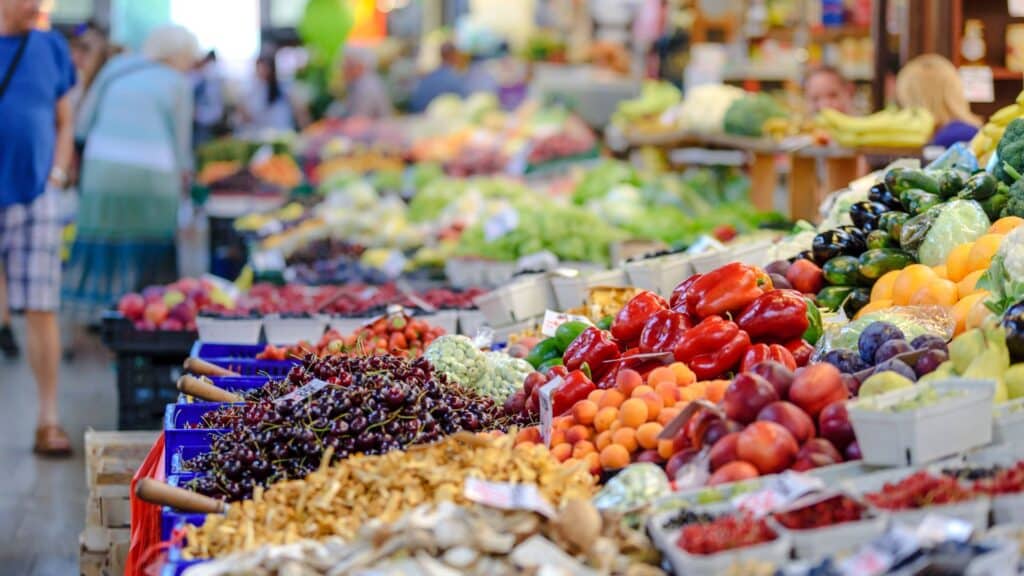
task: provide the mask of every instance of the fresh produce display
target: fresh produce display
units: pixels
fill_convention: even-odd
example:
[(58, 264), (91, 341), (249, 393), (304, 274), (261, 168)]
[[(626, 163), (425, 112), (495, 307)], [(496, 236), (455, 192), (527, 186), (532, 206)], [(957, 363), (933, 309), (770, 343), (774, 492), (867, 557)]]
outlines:
[(256, 493), (253, 499), (230, 507), (225, 515), (209, 515), (202, 527), (187, 526), (187, 546), (184, 551), (187, 558), (216, 557), (265, 545), (287, 544), (306, 539), (321, 539), (334, 536), (351, 541), (365, 523), (375, 519), (392, 523), (405, 512), (426, 503), (452, 501), (458, 504), (468, 504), (464, 489), (465, 480), (471, 477), (495, 482), (534, 483), (544, 498), (554, 506), (593, 495), (595, 480), (582, 466), (563, 466), (542, 446), (514, 446), (511, 437), (492, 438), (464, 433), (412, 450), (396, 450), (380, 455), (358, 454), (329, 466), (326, 457), (315, 472), (302, 479), (280, 482)]
[(859, 521), (867, 517), (867, 510), (865, 506), (852, 498), (842, 494), (814, 504), (793, 510), (773, 514), (773, 518), (782, 526), (791, 530), (810, 530), (843, 523)]
[(209, 307), (234, 307), (232, 299), (222, 288), (207, 280), (199, 280), (192, 278), (184, 278), (170, 285), (147, 287), (141, 294), (131, 293), (122, 296), (117, 303), (117, 310), (126, 319), (132, 322), (137, 330), (150, 331), (158, 330), (173, 331), (194, 331), (196, 327), (196, 317), (200, 311)]
[(497, 352), (482, 352), (468, 337), (456, 335), (445, 335), (437, 338), (425, 349), (424, 356), (438, 372), (444, 373), (453, 381), (463, 387), (503, 403), (513, 394), (522, 388), (525, 378), (535, 370), (528, 361)]
[(980, 165), (987, 165), (990, 157), (1001, 141), (1011, 121), (1024, 116), (1024, 108), (1022, 104), (1024, 100), (1024, 93), (1017, 96), (1017, 101), (996, 111), (970, 142), (970, 149), (977, 158)]
[(538, 541), (558, 549), (574, 568), (605, 571), (632, 576), (656, 576), (664, 573), (656, 567), (658, 555), (644, 535), (626, 527), (614, 515), (600, 513), (586, 499), (570, 500), (555, 518), (549, 519), (529, 511), (508, 511), (477, 506), (458, 506), (446, 501), (414, 508), (389, 525), (368, 523), (351, 542), (333, 536), (322, 541), (302, 541), (289, 548), (290, 552), (274, 547), (226, 556), (204, 566), (204, 574), (225, 576), (246, 572), (282, 576), (298, 569), (309, 575), (332, 574), (338, 565), (351, 570), (395, 571), (400, 570), (430, 571), (440, 569), (457, 573), (485, 576), (520, 573), (550, 559), (539, 558), (531, 552)]
[(915, 509), (967, 501), (977, 497), (969, 488), (963, 486), (954, 478), (943, 475), (934, 475), (924, 470), (910, 475), (896, 483), (886, 483), (880, 491), (867, 493), (863, 496), (872, 506), (887, 510)]
[(334, 330), (327, 331), (316, 344), (301, 342), (292, 346), (276, 346), (270, 343), (255, 358), (266, 360), (284, 360), (288, 358), (301, 358), (309, 354), (320, 356), (341, 354), (358, 356), (383, 355), (416, 358), (423, 354), (429, 345), (444, 334), (444, 328), (432, 326), (405, 313), (399, 313), (381, 317), (353, 333), (344, 336)]
[(322, 389), (296, 399), (266, 401), (238, 406), (228, 405), (206, 415), (203, 420), (209, 427), (229, 429), (211, 442), (211, 451), (188, 462), (188, 470), (205, 474), (192, 482), (198, 492), (235, 500), (251, 497), (254, 488), (285, 479), (302, 478), (316, 468), (322, 455), (329, 449), (332, 463), (343, 460), (353, 454), (379, 454), (402, 449), (413, 444), (432, 442), (460, 430), (479, 431), (505, 427), (504, 411), (490, 400), (449, 382), (422, 359), (410, 362), (389, 356), (371, 358), (332, 356), (309, 361), (303, 368), (294, 370), (288, 378), (308, 384), (314, 377), (328, 383)]
[(771, 96), (761, 93), (756, 93), (744, 97), (732, 103), (727, 110), (723, 121), (725, 133), (743, 136), (761, 137), (764, 124), (774, 118), (781, 118), (787, 116), (786, 110)]
[(683, 526), (677, 545), (690, 554), (708, 555), (744, 547), (752, 546), (769, 542), (777, 538), (777, 534), (768, 524), (765, 519), (759, 519), (745, 515), (741, 516), (727, 515), (708, 523), (696, 523)]

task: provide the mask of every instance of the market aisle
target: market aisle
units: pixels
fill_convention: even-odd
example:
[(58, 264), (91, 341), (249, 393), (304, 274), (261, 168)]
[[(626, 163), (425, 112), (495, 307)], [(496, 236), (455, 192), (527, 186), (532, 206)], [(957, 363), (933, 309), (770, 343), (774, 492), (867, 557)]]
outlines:
[[(61, 410), (74, 445), (75, 457), (69, 460), (42, 460), (33, 456), (31, 448), (36, 402), (29, 366), (23, 359), (14, 362), (0, 359), (3, 376), (0, 380), (0, 472), (0, 575), (66, 575), (78, 573), (78, 535), (83, 529), (85, 500), (88, 494), (84, 472), (83, 435), (86, 428), (111, 429), (116, 426), (116, 395), (113, 364), (97, 339), (93, 338), (81, 343), (75, 360), (62, 366)], [(16, 328), (21, 342), (24, 332)]]

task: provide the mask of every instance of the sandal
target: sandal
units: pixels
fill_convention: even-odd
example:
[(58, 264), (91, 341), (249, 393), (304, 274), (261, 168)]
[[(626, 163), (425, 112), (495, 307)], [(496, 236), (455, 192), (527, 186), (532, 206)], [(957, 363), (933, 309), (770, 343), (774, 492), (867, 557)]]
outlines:
[(37, 428), (35, 436), (35, 442), (33, 450), (36, 454), (43, 456), (59, 457), (71, 455), (71, 444), (69, 438), (64, 430), (59, 425), (50, 425)]

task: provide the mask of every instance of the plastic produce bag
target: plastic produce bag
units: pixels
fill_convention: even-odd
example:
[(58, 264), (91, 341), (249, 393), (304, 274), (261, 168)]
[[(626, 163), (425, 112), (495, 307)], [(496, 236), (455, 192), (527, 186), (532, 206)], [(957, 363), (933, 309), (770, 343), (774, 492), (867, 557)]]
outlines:
[(918, 261), (928, 266), (936, 266), (945, 263), (949, 253), (958, 245), (973, 241), (986, 233), (991, 224), (985, 212), (977, 202), (970, 200), (956, 200), (937, 206), (940, 211), (928, 231), (918, 250)]
[(956, 168), (971, 173), (975, 173), (979, 168), (978, 159), (965, 143), (956, 143), (950, 147), (937, 158), (927, 165), (925, 169), (945, 169)]
[(868, 314), (849, 323), (834, 322), (826, 326), (824, 334), (817, 344), (815, 351), (815, 360), (819, 359), (831, 350), (838, 349), (857, 350), (858, 340), (862, 331), (871, 324), (877, 321), (889, 322), (901, 329), (908, 341), (924, 334), (933, 334), (948, 340), (954, 335), (955, 321), (945, 308), (937, 306), (908, 306), (906, 307), (895, 307)]
[(672, 491), (664, 471), (659, 467), (650, 463), (636, 463), (628, 466), (607, 482), (605, 486), (594, 498), (593, 502), (596, 507), (602, 510), (612, 510), (620, 512), (629, 512), (645, 506)]

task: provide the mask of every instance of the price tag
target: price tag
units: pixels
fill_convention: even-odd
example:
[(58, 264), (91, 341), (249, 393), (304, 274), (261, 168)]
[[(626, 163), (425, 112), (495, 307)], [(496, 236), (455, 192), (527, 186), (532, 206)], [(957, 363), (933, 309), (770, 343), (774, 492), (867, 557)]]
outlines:
[(283, 270), (286, 266), (285, 259), (282, 253), (277, 250), (263, 250), (252, 255), (251, 259), (253, 264), (254, 269), (261, 271), (266, 271)]
[(965, 95), (968, 102), (989, 103), (994, 102), (994, 86), (992, 69), (986, 66), (960, 66), (959, 71), (964, 88)]
[(401, 251), (397, 250), (391, 250), (381, 267), (382, 272), (389, 278), (396, 278), (401, 275), (407, 263), (407, 259)]
[(299, 401), (304, 400), (328, 386), (330, 384), (320, 379), (314, 379), (305, 385), (276, 400), (275, 404), (283, 403), (291, 401)]
[(732, 502), (734, 507), (751, 513), (759, 517), (780, 509), (808, 494), (823, 490), (826, 486), (821, 479), (790, 471), (787, 471), (777, 477), (770, 480), (763, 489), (755, 492), (738, 496)]
[(541, 330), (542, 335), (549, 337), (554, 335), (558, 327), (565, 323), (572, 321), (576, 321), (583, 322), (589, 325), (594, 325), (588, 317), (558, 312), (546, 309)]
[(557, 377), (542, 386), (539, 393), (540, 423), (541, 436), (545, 446), (550, 446), (550, 442), (552, 433), (553, 407), (552, 394), (565, 383), (561, 377)]
[(484, 234), (486, 242), (492, 242), (502, 237), (515, 230), (519, 224), (519, 212), (514, 208), (508, 207), (495, 214), (486, 220), (484, 224)]
[(838, 565), (839, 571), (845, 576), (874, 576), (885, 573), (892, 567), (917, 552), (920, 548), (920, 542), (912, 531), (895, 524), (889, 531), (862, 547), (854, 554), (841, 561)]
[(948, 541), (963, 543), (969, 541), (973, 532), (973, 528), (971, 524), (958, 519), (935, 514), (928, 514), (917, 527), (915, 534), (919, 540), (926, 543), (937, 544)]
[(555, 517), (555, 510), (540, 493), (535, 484), (505, 483), (485, 481), (471, 476), (464, 482), (464, 494), (467, 499), (488, 506), (505, 510), (526, 510), (536, 512), (550, 518)]

